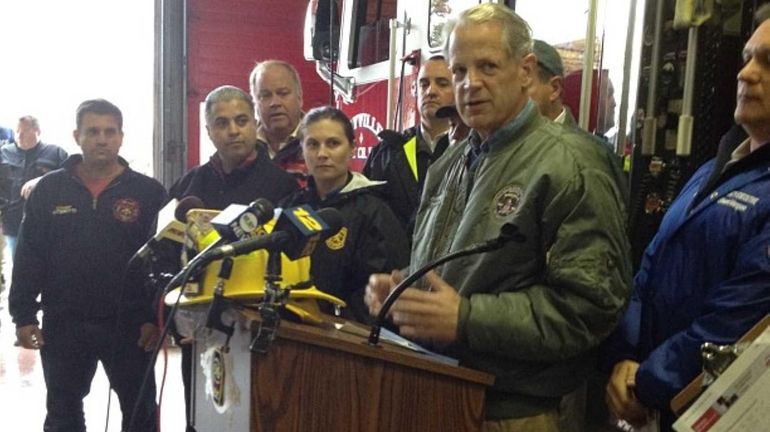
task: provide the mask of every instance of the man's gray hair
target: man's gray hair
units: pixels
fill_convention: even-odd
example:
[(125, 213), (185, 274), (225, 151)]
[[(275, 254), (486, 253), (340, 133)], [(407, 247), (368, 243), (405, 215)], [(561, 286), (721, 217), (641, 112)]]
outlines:
[(296, 92), (299, 97), (302, 97), (302, 89), (300, 77), (295, 67), (289, 63), (281, 60), (274, 60), (267, 60), (257, 63), (251, 72), (249, 80), (251, 93), (255, 99), (259, 91), (256, 87), (258, 77), (269, 67), (275, 66), (282, 67), (289, 73), (295, 85)]
[(21, 117), (17, 120), (21, 123), (22, 122), (29, 124), (32, 128), (38, 132), (40, 132), (40, 128), (38, 119), (35, 117), (31, 115), (26, 115)]
[(457, 26), (467, 24), (483, 24), (488, 22), (497, 21), (503, 25), (503, 35), (509, 55), (514, 58), (519, 59), (532, 52), (533, 48), (532, 32), (529, 24), (511, 9), (503, 5), (492, 3), (484, 3), (461, 12), (457, 18), (450, 19), (444, 27), (444, 45), (443, 52), (446, 58), (449, 58), (449, 46), (451, 33)]
[(251, 96), (243, 90), (237, 87), (230, 85), (223, 85), (213, 90), (206, 96), (205, 103), (205, 114), (207, 123), (211, 122), (212, 111), (215, 104), (232, 100), (241, 100), (247, 103), (253, 116), (255, 105)]
[(758, 8), (755, 13), (754, 16), (755, 21), (758, 25), (763, 23), (766, 20), (770, 19), (770, 3), (765, 3)]

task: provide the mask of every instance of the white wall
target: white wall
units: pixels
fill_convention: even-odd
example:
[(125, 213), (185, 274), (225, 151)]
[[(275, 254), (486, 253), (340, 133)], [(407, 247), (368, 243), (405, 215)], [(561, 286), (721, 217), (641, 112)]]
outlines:
[(0, 0), (0, 125), (15, 129), (19, 116), (30, 114), (40, 118), (43, 141), (60, 145), (70, 152), (80, 152), (71, 136), (75, 125), (75, 108), (85, 99), (101, 97), (114, 103), (123, 111), (125, 137), (121, 153), (135, 170), (148, 174), (152, 171), (154, 1), (148, 0)]

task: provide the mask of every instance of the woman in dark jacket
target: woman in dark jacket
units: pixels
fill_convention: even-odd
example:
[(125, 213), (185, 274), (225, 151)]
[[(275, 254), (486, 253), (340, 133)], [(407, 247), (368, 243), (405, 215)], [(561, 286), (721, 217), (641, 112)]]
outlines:
[(338, 209), (343, 215), (345, 220), (344, 227), (336, 234), (317, 246), (311, 257), (311, 274), (317, 288), (342, 299), (348, 304), (341, 314), (347, 318), (367, 323), (370, 319), (363, 301), (365, 287), (370, 274), (388, 272), (408, 265), (408, 242), (405, 234), (392, 210), (372, 192), (372, 188), (383, 183), (369, 180), (360, 173), (350, 171), (348, 166), (354, 151), (354, 136), (352, 124), (344, 113), (332, 107), (321, 107), (312, 110), (305, 115), (299, 129), (304, 157), (309, 175), (307, 187), (282, 201), (281, 206), (285, 208), (306, 203), (315, 209), (330, 207)]

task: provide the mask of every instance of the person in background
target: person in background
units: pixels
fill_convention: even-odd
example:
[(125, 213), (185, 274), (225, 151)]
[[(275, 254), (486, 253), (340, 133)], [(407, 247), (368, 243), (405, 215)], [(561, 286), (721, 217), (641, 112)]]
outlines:
[(345, 301), (347, 306), (342, 313), (343, 317), (363, 322), (371, 321), (363, 301), (364, 291), (369, 276), (373, 273), (388, 272), (408, 265), (408, 240), (396, 217), (387, 205), (372, 192), (372, 188), (382, 183), (369, 180), (362, 174), (350, 171), (349, 166), (355, 147), (353, 126), (343, 112), (331, 107), (320, 107), (307, 113), (299, 127), (304, 157), (310, 174), (307, 187), (282, 202), (284, 208), (306, 204), (315, 209), (330, 207), (338, 209), (344, 217), (344, 226), (338, 233), (317, 246), (311, 257), (311, 274), (317, 288)]
[[(10, 167), (0, 164), (0, 207), (7, 204), (10, 200), (11, 181), (10, 178)], [(4, 252), (6, 244), (4, 236), (0, 238), (0, 294), (5, 290), (5, 278), (1, 271), (4, 265)], [(8, 143), (13, 143), (15, 140), (14, 133), (12, 129), (0, 126), (0, 147)], [(0, 310), (2, 309), (2, 305), (0, 305)]]
[[(217, 151), (208, 162), (189, 171), (170, 188), (169, 194), (171, 198), (180, 199), (194, 195), (202, 200), (206, 208), (221, 210), (232, 204), (248, 204), (259, 198), (265, 198), (274, 204), (298, 190), (297, 182), (292, 176), (270, 162), (266, 148), (257, 144), (257, 127), (254, 103), (249, 94), (237, 87), (226, 85), (212, 90), (205, 99), (205, 112), (206, 130)], [(189, 423), (191, 405), (190, 396), (193, 365), (192, 350), (190, 344), (181, 344), (183, 382), (185, 389), (185, 402), (188, 422), (187, 431), (193, 432), (194, 428)], [(176, 254), (177, 259), (171, 271), (179, 271), (180, 263)]]
[[(537, 62), (533, 76), (533, 83), (529, 88), (529, 96), (535, 102), (543, 116), (566, 127), (583, 132), (578, 126), (570, 108), (564, 103), (565, 91), (564, 69), (561, 57), (554, 47), (541, 40), (533, 40), (533, 52), (537, 58)], [(595, 135), (586, 135), (596, 144), (600, 144), (620, 189), (624, 192), (624, 197), (628, 194), (627, 178), (622, 169), (622, 159), (616, 155), (603, 139)], [(614, 102), (611, 102), (612, 113), (614, 117)], [(596, 100), (596, 94), (591, 100)]]
[[(122, 430), (149, 432), (156, 431), (155, 381), (151, 365), (151, 352), (159, 335), (155, 326), (154, 293), (145, 292), (142, 276), (126, 268), (130, 258), (154, 233), (156, 216), (166, 199), (164, 187), (155, 180), (133, 171), (119, 154), (123, 139), (123, 117), (119, 108), (104, 99), (85, 100), (77, 109), (74, 137), (83, 154), (68, 157), (62, 168), (44, 176), (29, 196), (20, 232), (9, 297), (9, 311), (15, 325), (18, 344), (27, 349), (40, 349), (47, 392), (44, 430), (51, 432), (85, 431), (83, 399), (89, 392), (98, 361), (102, 363), (111, 387), (117, 394), (123, 415)], [(144, 393), (138, 394), (149, 365), (150, 377)], [(42, 328), (36, 316), (43, 309)], [(136, 405), (134, 423), (129, 425)]]
[[(611, 141), (616, 133), (615, 123), (616, 105), (614, 94), (614, 87), (610, 79), (608, 70), (602, 69), (601, 73), (597, 70), (593, 70), (591, 97), (588, 132), (598, 135)], [(581, 101), (582, 69), (569, 73), (564, 80), (564, 104), (570, 108), (573, 113), (578, 113)]]
[(448, 147), (449, 141), (447, 134), (449, 127), (449, 119), (436, 117), (436, 113), (440, 108), (454, 103), (454, 96), (447, 62), (443, 56), (430, 57), (419, 69), (417, 81), (418, 88), (417, 99), (420, 115), (420, 124), (410, 128), (401, 133), (390, 131), (381, 131), (380, 136), (383, 140), (373, 148), (363, 170), (363, 174), (370, 179), (386, 181), (382, 189), (384, 199), (397, 216), (403, 228), (411, 235), (414, 216), (419, 203), (428, 167), (440, 157)]
[(257, 136), (258, 144), (266, 150), (268, 156), (278, 166), (295, 177), (300, 186), (304, 186), (306, 180), (307, 172), (297, 134), (297, 128), (303, 115), (302, 108), (303, 101), (301, 81), (295, 68), (287, 62), (276, 60), (267, 60), (258, 63), (251, 72), (249, 81), (251, 94), (256, 104), (256, 113), (258, 124)]
[(1, 208), (3, 233), (12, 255), (15, 254), (17, 236), (23, 215), (24, 203), (42, 175), (61, 167), (68, 154), (59, 146), (43, 143), (40, 139), (41, 130), (38, 120), (34, 116), (26, 115), (19, 119), (16, 132), (17, 142), (7, 142), (0, 147), (0, 164), (8, 165), (8, 179), (10, 184), (8, 202)]
[[(607, 166), (604, 153), (580, 134), (544, 119), (528, 95), (536, 62), (529, 25), (507, 6), (485, 3), (466, 10), (448, 24), (445, 46), (459, 113), (472, 130), (464, 145), (451, 147), (428, 171), (423, 200), (418, 211), (409, 270), (414, 271), (437, 258), (499, 236), (502, 226), (513, 223), (524, 237), (522, 242), (505, 244), (501, 249), (445, 263), (436, 273), (429, 273), (425, 279), (428, 290), (411, 287), (395, 302), (389, 316), (402, 335), (459, 358), (460, 364), (496, 375), (495, 384), (486, 391), (484, 431), (554, 432), (559, 430), (558, 406), (563, 396), (575, 390), (595, 364), (599, 344), (609, 335), (619, 319), (627, 299), (631, 269), (622, 195)], [(401, 278), (398, 273), (372, 275), (364, 298), (372, 314), (378, 314), (385, 298)]]
[(619, 327), (607, 344), (604, 360), (613, 371), (606, 388), (606, 400), (611, 412), (618, 418), (637, 426), (647, 422), (653, 409), (661, 413), (661, 430), (670, 430), (675, 417), (670, 408), (670, 401), (702, 371), (701, 345), (705, 342), (732, 344), (770, 311), (770, 145), (770, 64), (766, 55), (770, 50), (770, 4), (757, 9), (756, 18), (759, 24), (743, 49), (744, 66), (738, 74), (737, 99), (734, 117), (738, 126), (722, 137), (716, 157), (699, 168), (683, 188), (666, 213), (656, 235), (646, 249), (638, 272), (634, 280), (634, 290), (629, 307)]
[(543, 41), (535, 39), (533, 43), (533, 52), (537, 59), (536, 70), (533, 76), (533, 83), (529, 89), (529, 96), (537, 105), (542, 115), (557, 123), (563, 124), (569, 127), (577, 127), (577, 123), (568, 107), (563, 104), (564, 90), (564, 71), (562, 59), (555, 48)]
[(6, 142), (14, 142), (15, 140), (13, 129), (0, 126), (0, 144), (4, 144)]
[(225, 85), (212, 90), (205, 99), (205, 110), (206, 130), (216, 149), (215, 153), (208, 162), (189, 171), (170, 188), (170, 197), (179, 199), (189, 196), (198, 196), (210, 209), (223, 209), (232, 203), (247, 204), (258, 198), (265, 198), (274, 204), (299, 189), (292, 176), (270, 163), (267, 148), (258, 145), (257, 123), (254, 114), (254, 102), (248, 93), (234, 86)]

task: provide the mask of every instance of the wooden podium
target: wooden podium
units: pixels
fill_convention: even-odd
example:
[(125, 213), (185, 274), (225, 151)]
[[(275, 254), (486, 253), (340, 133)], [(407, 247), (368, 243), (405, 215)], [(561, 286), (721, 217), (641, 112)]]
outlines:
[[(246, 316), (245, 324), (236, 330), (230, 344), (233, 355), (233, 375), (239, 389), (241, 402), (223, 414), (216, 412), (212, 401), (202, 392), (205, 387), (198, 354), (194, 356), (196, 363), (195, 422), (197, 431), (231, 431), (271, 432), (294, 431), (311, 432), (462, 431), (479, 431), (483, 418), (485, 388), (493, 383), (494, 377), (485, 373), (441, 363), (425, 355), (383, 342), (377, 348), (367, 345), (363, 327), (359, 327), (362, 335), (340, 330), (333, 323), (320, 327), (283, 321), (272, 344), (265, 355), (251, 353), (248, 348), (253, 329), (259, 324), (255, 317)], [(197, 354), (225, 339), (214, 332), (205, 340), (195, 340)]]

